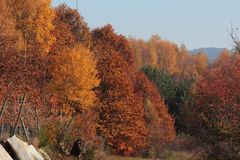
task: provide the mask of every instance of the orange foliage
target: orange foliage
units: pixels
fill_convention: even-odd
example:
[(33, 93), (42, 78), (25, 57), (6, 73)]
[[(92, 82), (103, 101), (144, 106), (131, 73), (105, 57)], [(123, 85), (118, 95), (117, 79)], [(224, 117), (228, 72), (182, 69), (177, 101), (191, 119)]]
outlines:
[(208, 67), (208, 58), (206, 54), (202, 51), (201, 51), (198, 53), (193, 55), (191, 60), (192, 60), (193, 73), (193, 77), (195, 77), (195, 79), (199, 79), (207, 69)]
[(145, 40), (131, 38), (129, 39), (130, 45), (134, 52), (135, 67), (140, 68), (149, 65), (157, 68), (161, 71), (164, 71), (173, 76), (174, 76), (177, 81), (180, 81), (186, 79), (198, 79), (204, 72), (208, 66), (208, 59), (206, 55), (202, 51), (195, 55), (190, 54), (187, 50), (184, 45), (179, 47), (175, 44), (171, 42), (166, 40), (162, 40), (158, 35), (154, 35), (147, 41), (143, 41)]
[[(61, 5), (54, 10), (50, 6), (51, 0), (41, 0), (37, 1), (33, 0), (2, 0), (0, 3), (0, 44), (0, 100), (6, 100), (8, 98), (7, 110), (3, 116), (4, 123), (13, 126), (20, 108), (20, 104), (23, 94), (27, 96), (22, 117), (28, 119), (25, 123), (26, 126), (36, 127), (37, 125), (44, 125), (47, 129), (48, 135), (51, 142), (61, 144), (65, 139), (67, 134), (71, 135), (74, 140), (80, 138), (88, 143), (96, 143), (98, 134), (106, 140), (106, 144), (111, 147), (115, 153), (123, 155), (140, 155), (143, 150), (149, 149), (149, 141), (150, 137), (157, 137), (160, 144), (164, 144), (174, 138), (173, 120), (168, 114), (162, 100), (154, 87), (147, 78), (140, 74), (135, 72), (134, 59), (134, 55), (128, 41), (124, 36), (116, 34), (111, 25), (96, 29), (91, 33), (86, 23), (77, 11), (68, 7), (65, 5)], [(150, 49), (151, 54), (149, 58), (150, 63), (160, 66), (159, 56), (160, 52), (155, 45), (153, 38), (143, 49)], [(151, 102), (153, 110), (149, 111), (156, 116), (151, 124), (146, 121), (146, 101), (145, 93)], [(174, 46), (167, 42), (165, 48), (171, 48), (172, 53)], [(169, 70), (174, 70), (169, 65)], [(172, 61), (175, 61), (172, 55)]]
[(111, 25), (107, 25), (101, 28), (97, 29), (94, 30), (94, 41), (96, 41), (96, 40), (100, 43), (104, 44), (108, 46), (110, 46), (119, 54), (123, 57), (124, 61), (128, 62), (129, 65), (133, 65), (134, 60), (134, 56), (132, 52), (132, 49), (130, 48), (128, 40), (122, 35), (117, 35), (119, 34), (114, 33), (114, 30)]
[(48, 53), (51, 46), (54, 42), (55, 41), (55, 37), (51, 34), (51, 32), (54, 28), (52, 21), (53, 21), (54, 17), (54, 12), (52, 8), (50, 7), (51, 3), (51, 0), (38, 0), (37, 2), (34, 0), (9, 0), (8, 3), (9, 7), (11, 8), (12, 14), (17, 22), (16, 25), (16, 29), (21, 31), (24, 42), (26, 49), (34, 48), (36, 51), (36, 49), (44, 55)]
[(88, 108), (93, 106), (96, 101), (96, 97), (93, 89), (98, 86), (99, 82), (97, 77), (96, 62), (92, 54), (89, 49), (87, 49), (80, 45), (79, 45), (74, 48), (70, 50), (65, 50), (65, 53), (56, 56), (51, 68), (50, 67), (50, 72), (52, 76), (52, 79), (49, 85), (49, 90), (55, 93), (60, 97), (63, 102), (68, 104), (72, 104), (76, 103), (77, 105), (76, 111), (84, 108)]
[(83, 110), (81, 114), (79, 114), (76, 118), (72, 129), (70, 133), (74, 136), (73, 137), (81, 138), (84, 142), (89, 143), (94, 143), (98, 142), (97, 136), (96, 133), (96, 121), (97, 117), (95, 112), (93, 110), (89, 109), (85, 110)]
[(58, 7), (57, 9), (55, 9), (56, 14), (53, 24), (54, 22), (55, 27), (52, 33), (56, 38), (56, 40), (54, 44), (53, 44), (51, 48), (50, 53), (55, 55), (60, 53), (64, 51), (65, 49), (69, 48), (73, 48), (76, 43), (76, 39), (71, 30), (72, 27), (68, 24), (64, 22), (63, 23), (59, 17), (60, 11), (57, 11)]
[[(140, 154), (140, 150), (147, 148), (147, 133), (148, 135), (143, 117), (144, 115), (144, 111), (142, 107), (142, 103), (139, 99), (134, 92), (134, 88), (132, 78), (134, 74), (130, 67), (131, 60), (125, 57), (130, 55), (129, 51), (127, 56), (125, 53), (125, 49), (123, 53), (115, 46), (111, 47), (111, 43), (102, 40), (109, 38), (102, 35), (112, 35), (114, 37), (119, 38), (113, 33), (109, 33), (109, 26), (105, 26), (108, 28), (97, 29), (93, 32), (94, 44), (94, 52), (98, 60), (97, 67), (99, 71), (99, 76), (101, 80), (99, 91), (100, 106), (97, 109), (99, 114), (98, 131), (101, 136), (106, 139), (106, 142), (108, 146), (112, 147), (113, 151), (118, 154), (125, 155), (135, 155)], [(126, 48), (123, 46), (122, 48)]]
[(160, 70), (165, 71), (172, 75), (176, 70), (176, 66), (177, 50), (177, 46), (169, 41), (161, 40), (159, 36), (153, 36), (149, 41), (149, 43), (153, 43), (155, 47), (155, 51), (157, 55), (158, 56), (154, 56), (157, 58), (157, 65)]
[[(60, 4), (55, 10), (57, 17), (56, 19), (57, 23), (60, 23), (60, 25), (64, 25), (71, 29), (71, 31), (73, 35), (75, 38), (75, 42), (81, 43), (84, 47), (89, 48), (92, 46), (92, 40), (91, 33), (89, 30), (89, 28), (83, 18), (76, 9), (72, 9), (68, 7), (64, 4)], [(66, 36), (70, 34), (68, 33), (66, 33), (68, 34), (63, 36)], [(65, 34), (64, 32), (63, 34)]]
[(219, 61), (220, 62), (225, 60), (231, 57), (231, 53), (226, 49), (224, 49), (219, 55), (216, 60), (217, 63)]
[(194, 70), (192, 66), (192, 57), (187, 50), (183, 44), (178, 50), (177, 56), (176, 71), (174, 75), (177, 80), (180, 81), (185, 80), (183, 79), (188, 79), (195, 78), (193, 74)]
[(164, 102), (156, 87), (146, 76), (146, 75), (141, 72), (137, 73), (135, 88), (139, 98), (142, 99), (143, 103), (143, 107), (145, 111), (145, 120), (147, 123), (150, 130), (150, 137), (154, 138), (154, 141), (151, 142), (160, 147), (161, 146), (167, 142), (174, 140), (175, 136), (174, 121), (170, 114), (169, 115), (168, 110), (164, 103)]

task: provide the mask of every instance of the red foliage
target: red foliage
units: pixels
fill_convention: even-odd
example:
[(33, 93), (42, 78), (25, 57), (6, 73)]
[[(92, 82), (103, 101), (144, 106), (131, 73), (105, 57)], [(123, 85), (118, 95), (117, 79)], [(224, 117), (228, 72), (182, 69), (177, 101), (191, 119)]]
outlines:
[(128, 64), (132, 66), (134, 61), (134, 55), (128, 41), (123, 35), (119, 35), (115, 33), (113, 27), (109, 24), (101, 28), (98, 28), (93, 31), (94, 41), (99, 41), (97, 42), (107, 45), (105, 46), (110, 46), (119, 54), (123, 57), (124, 61), (128, 62)]
[(20, 108), (21, 97), (26, 93), (26, 100), (23, 115), (22, 117), (27, 117), (26, 125), (35, 125), (35, 121), (32, 120), (35, 118), (35, 109), (37, 108), (41, 109), (45, 108), (43, 104), (42, 88), (44, 84), (45, 80), (45, 75), (46, 71), (45, 64), (45, 57), (40, 54), (37, 49), (32, 48), (31, 50), (24, 47), (22, 42), (21, 35), (20, 31), (16, 31), (15, 22), (11, 14), (7, 9), (3, 12), (0, 6), (0, 12), (5, 14), (0, 14), (0, 21), (4, 21), (4, 25), (0, 25), (0, 39), (1, 43), (0, 48), (0, 83), (1, 105), (6, 98), (8, 99), (6, 110), (3, 115), (4, 123), (13, 124), (15, 121)]
[(97, 66), (99, 73), (99, 77), (101, 81), (98, 93), (100, 101), (100, 105), (98, 106), (97, 110), (99, 114), (99, 125), (98, 129), (99, 133), (102, 137), (106, 139), (107, 145), (111, 147), (115, 153), (123, 155), (135, 155), (140, 154), (140, 151), (147, 148), (147, 136), (148, 134), (143, 117), (144, 115), (144, 111), (142, 107), (142, 103), (134, 92), (133, 80), (130, 78), (134, 76), (134, 72), (131, 70), (130, 66), (126, 60), (122, 57), (122, 53), (111, 47), (110, 43), (104, 43), (106, 42), (101, 40), (105, 37), (101, 37), (99, 40), (98, 34), (100, 34), (105, 35), (104, 30), (99, 30), (93, 33), (94, 43), (94, 52), (96, 56), (98, 61)]
[[(152, 128), (153, 130), (150, 129), (151, 134), (155, 134), (155, 135), (158, 140), (154, 142), (160, 144), (158, 145), (162, 145), (167, 142), (172, 141), (175, 137), (174, 121), (170, 114), (169, 115), (168, 110), (156, 87), (147, 77), (144, 73), (138, 72), (136, 77), (135, 90), (137, 92), (138, 96), (143, 102), (142, 104), (144, 105), (143, 107), (145, 111), (145, 116), (145, 120), (149, 120), (146, 118), (150, 118), (151, 120), (147, 122), (149, 126), (150, 128), (153, 123), (154, 126), (155, 124), (155, 128)], [(147, 114), (157, 114), (158, 117), (154, 119), (154, 117), (148, 117), (149, 115)], [(151, 106), (147, 106), (146, 101), (148, 98), (151, 102)], [(155, 111), (157, 113), (147, 113), (146, 111), (149, 110), (153, 112)], [(158, 135), (154, 133), (159, 132)], [(151, 108), (147, 107), (152, 107), (152, 110)], [(155, 115), (150, 115), (153, 116)]]
[[(92, 43), (92, 39), (90, 30), (83, 18), (76, 9), (72, 9), (68, 7), (64, 4), (60, 5), (55, 9), (55, 10), (57, 17), (57, 21), (63, 23), (71, 28), (71, 31), (75, 38), (77, 42), (81, 43), (83, 45), (87, 48), (91, 47)], [(64, 32), (63, 34), (65, 34)]]
[(71, 31), (71, 27), (70, 25), (63, 22), (59, 20), (58, 15), (56, 15), (54, 22), (55, 27), (52, 34), (56, 37), (56, 41), (55, 42), (52, 46), (50, 52), (52, 54), (57, 54), (63, 52), (64, 49), (71, 48), (76, 44), (76, 39), (72, 33)]
[(238, 127), (240, 122), (240, 115), (239, 117), (240, 107), (239, 98), (240, 92), (239, 87), (240, 89), (240, 59), (229, 58), (217, 63), (207, 72), (202, 80), (198, 84), (197, 89), (197, 93), (196, 108), (197, 112), (203, 114), (199, 118), (209, 127), (216, 127), (223, 132), (231, 130)]
[[(193, 107), (188, 120), (190, 121), (192, 125), (190, 129), (194, 134), (209, 144), (211, 144), (216, 147), (221, 147), (216, 149), (218, 155), (223, 154), (229, 154), (232, 158), (231, 159), (239, 153), (240, 131), (239, 125), (240, 123), (240, 96), (240, 61), (239, 57), (235, 56), (229, 58), (225, 58), (217, 62), (205, 73), (203, 78), (199, 81), (197, 85), (196, 102), (194, 107)], [(225, 147), (221, 146), (225, 143)]]

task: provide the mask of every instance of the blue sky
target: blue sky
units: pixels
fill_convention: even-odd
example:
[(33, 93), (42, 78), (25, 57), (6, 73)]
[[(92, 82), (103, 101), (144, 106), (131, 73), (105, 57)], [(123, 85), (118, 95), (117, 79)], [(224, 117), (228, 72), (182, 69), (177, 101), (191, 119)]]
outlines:
[[(179, 44), (184, 43), (188, 49), (207, 47), (211, 47), (232, 48), (232, 43), (228, 32), (231, 28), (231, 24), (234, 28), (240, 25), (240, 0), (79, 0), (79, 10), (91, 28), (99, 27), (109, 23), (113, 25), (116, 31), (127, 36), (131, 35), (132, 37), (141, 38), (146, 40), (153, 34), (159, 34), (161, 38), (169, 40)], [(67, 3), (71, 8), (76, 8), (76, 0), (53, 0), (53, 6), (56, 6), (61, 3)]]

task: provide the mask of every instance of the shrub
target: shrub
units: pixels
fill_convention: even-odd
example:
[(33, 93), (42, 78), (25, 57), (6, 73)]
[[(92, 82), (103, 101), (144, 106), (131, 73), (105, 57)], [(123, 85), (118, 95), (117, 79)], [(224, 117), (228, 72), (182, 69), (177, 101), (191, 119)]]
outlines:
[(189, 119), (192, 124), (190, 129), (195, 136), (199, 137), (202, 141), (207, 147), (206, 153), (208, 158), (212, 159), (216, 159), (235, 160), (240, 159), (240, 124), (240, 115), (239, 117), (240, 109), (239, 97), (240, 93), (240, 59), (235, 57), (231, 57), (223, 60), (214, 64), (208, 71), (204, 76), (203, 79), (198, 82), (197, 87), (197, 94), (195, 98), (195, 104), (192, 108), (192, 112)]
[(93, 143), (89, 143), (85, 145), (85, 149), (84, 150), (81, 154), (80, 159), (83, 160), (104, 160), (106, 159), (105, 154), (103, 151), (103, 148), (99, 145)]

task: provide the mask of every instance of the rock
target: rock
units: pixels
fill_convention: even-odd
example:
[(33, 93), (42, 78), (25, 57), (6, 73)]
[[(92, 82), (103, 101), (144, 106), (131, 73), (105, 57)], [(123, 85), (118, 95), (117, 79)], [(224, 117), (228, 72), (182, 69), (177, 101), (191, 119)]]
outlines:
[(4, 146), (0, 145), (0, 160), (13, 160), (7, 152), (3, 147)]
[(43, 160), (45, 159), (41, 156), (42, 155), (38, 153), (38, 151), (33, 147), (35, 146), (29, 145), (27, 152), (28, 152), (28, 153), (31, 157), (32, 158), (34, 159), (32, 160)]
[(8, 139), (7, 138), (7, 142), (13, 153), (15, 158), (19, 160), (44, 160), (43, 158), (38, 152), (32, 145), (29, 145), (25, 142), (21, 140), (14, 135), (14, 136)]

